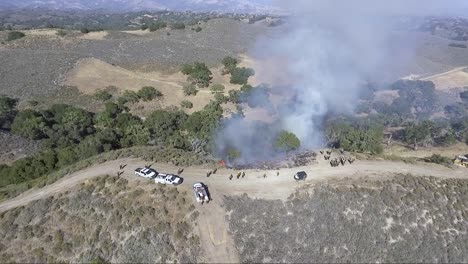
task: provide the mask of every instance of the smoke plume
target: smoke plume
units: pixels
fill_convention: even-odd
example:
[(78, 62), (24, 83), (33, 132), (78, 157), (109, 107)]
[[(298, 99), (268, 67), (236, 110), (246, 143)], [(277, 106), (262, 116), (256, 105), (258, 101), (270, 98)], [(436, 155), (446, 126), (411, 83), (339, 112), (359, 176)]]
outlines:
[[(277, 133), (283, 129), (292, 132), (300, 139), (302, 148), (312, 148), (322, 144), (322, 137), (319, 127), (324, 116), (329, 112), (340, 113), (350, 113), (355, 106), (360, 92), (366, 81), (378, 81), (391, 79), (393, 69), (403, 68), (416, 44), (394, 39), (394, 23), (399, 16), (416, 15), (445, 15), (467, 4), (462, 1), (447, 1), (395, 0), (391, 1), (375, 0), (294, 0), (280, 6), (291, 14), (282, 29), (273, 35), (260, 38), (249, 54), (256, 62), (256, 78), (270, 86), (269, 93), (253, 93), (246, 99), (255, 105), (262, 104), (275, 119), (272, 125), (249, 121), (248, 118), (237, 117), (225, 121), (217, 136), (218, 153), (225, 153), (227, 149), (234, 147), (241, 152), (241, 161), (246, 162), (271, 158), (275, 155), (270, 146)], [(275, 96), (280, 99), (272, 100)]]

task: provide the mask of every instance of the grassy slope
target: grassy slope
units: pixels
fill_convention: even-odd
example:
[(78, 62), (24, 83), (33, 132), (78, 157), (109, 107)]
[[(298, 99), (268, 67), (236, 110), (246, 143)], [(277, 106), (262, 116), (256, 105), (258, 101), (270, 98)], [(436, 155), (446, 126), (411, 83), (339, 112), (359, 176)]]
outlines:
[(446, 180), (408, 176), (401, 176), (382, 182), (343, 182), (335, 184), (320, 184), (307, 191), (296, 193), (285, 203), (278, 201), (254, 200), (247, 197), (226, 197), (226, 210), (230, 212), (230, 227), (242, 262), (431, 262), (468, 262), (468, 256), (465, 245), (468, 238), (468, 192), (468, 181), (458, 179)]
[(82, 184), (79, 188), (53, 198), (35, 201), (27, 206), (8, 211), (0, 215), (0, 262), (89, 262), (98, 258), (114, 262), (194, 262), (199, 256), (199, 238), (192, 233), (192, 224), (198, 215), (186, 192), (180, 194), (176, 188), (154, 185), (143, 186), (137, 183), (128, 183), (127, 180), (114, 177), (103, 177)]

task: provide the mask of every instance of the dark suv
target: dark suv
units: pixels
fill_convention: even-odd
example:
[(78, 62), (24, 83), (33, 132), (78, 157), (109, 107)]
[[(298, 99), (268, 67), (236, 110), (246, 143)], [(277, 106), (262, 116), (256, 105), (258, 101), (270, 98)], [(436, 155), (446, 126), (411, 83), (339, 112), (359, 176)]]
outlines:
[(301, 172), (297, 172), (294, 176), (294, 179), (297, 181), (305, 180), (307, 177), (307, 175), (305, 171), (299, 171)]

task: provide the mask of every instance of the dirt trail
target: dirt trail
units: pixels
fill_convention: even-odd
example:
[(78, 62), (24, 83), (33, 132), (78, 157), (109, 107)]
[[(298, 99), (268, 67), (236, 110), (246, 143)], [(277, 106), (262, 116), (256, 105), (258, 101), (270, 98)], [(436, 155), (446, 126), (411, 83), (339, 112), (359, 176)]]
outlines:
[(434, 75), (421, 78), (419, 79), (422, 80), (428, 80), (432, 79), (446, 75), (462, 70), (468, 67), (468, 66), (462, 66), (464, 67), (459, 67), (442, 73), (436, 74)]
[[(443, 178), (468, 178), (467, 170), (463, 168), (457, 168), (453, 169), (433, 164), (407, 164), (399, 162), (383, 161), (356, 161), (354, 164), (332, 168), (324, 161), (320, 161), (319, 164), (309, 166), (267, 171), (261, 170), (245, 170), (245, 178), (236, 179), (238, 171), (223, 169), (219, 169), (216, 174), (206, 177), (208, 171), (214, 168), (204, 167), (186, 167), (181, 175), (184, 179), (184, 183), (177, 187), (190, 193), (192, 184), (201, 181), (208, 186), (213, 201), (206, 205), (195, 204), (200, 212), (197, 225), (201, 243), (204, 253), (204, 262), (219, 263), (235, 263), (239, 261), (232, 237), (228, 233), (228, 224), (225, 217), (226, 213), (222, 206), (222, 198), (226, 195), (240, 195), (245, 193), (254, 198), (286, 200), (296, 188), (304, 185), (293, 180), (292, 176), (295, 172), (303, 170), (307, 172), (308, 176), (306, 183), (312, 183), (349, 177), (358, 178), (362, 177), (381, 178), (386, 178), (397, 173), (410, 173), (416, 176), (431, 176)], [(26, 192), (17, 197), (0, 203), (0, 213), (13, 208), (25, 205), (32, 201), (45, 198), (64, 191), (73, 187), (88, 179), (104, 175), (116, 175), (121, 164), (126, 164), (122, 177), (132, 180), (140, 179), (132, 173), (136, 167), (141, 167), (147, 164), (143, 160), (130, 158), (106, 162), (69, 175), (52, 184), (39, 189), (34, 189)], [(161, 172), (175, 173), (179, 168), (168, 164), (154, 164), (151, 166)], [(233, 179), (228, 179), (232, 173)]]

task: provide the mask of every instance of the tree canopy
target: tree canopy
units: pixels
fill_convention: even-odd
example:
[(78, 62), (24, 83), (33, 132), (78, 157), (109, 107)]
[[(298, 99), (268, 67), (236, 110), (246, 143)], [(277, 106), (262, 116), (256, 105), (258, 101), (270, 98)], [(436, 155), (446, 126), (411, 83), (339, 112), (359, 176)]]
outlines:
[(212, 78), (212, 73), (207, 66), (203, 63), (196, 62), (192, 65), (188, 64), (184, 64), (181, 69), (182, 73), (186, 75), (188, 75), (187, 81), (191, 83), (196, 85), (201, 88), (204, 87), (208, 87)]
[(300, 146), (300, 141), (295, 134), (287, 131), (282, 131), (277, 136), (273, 145), (276, 150), (279, 151), (286, 151), (297, 150)]

